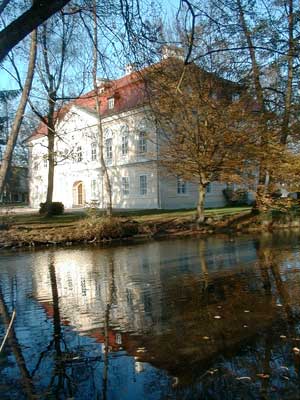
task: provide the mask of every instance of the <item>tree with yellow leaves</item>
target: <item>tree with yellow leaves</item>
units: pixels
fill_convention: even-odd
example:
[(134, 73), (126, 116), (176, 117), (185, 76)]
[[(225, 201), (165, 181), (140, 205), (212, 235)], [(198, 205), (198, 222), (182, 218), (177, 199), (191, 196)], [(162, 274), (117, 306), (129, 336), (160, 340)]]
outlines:
[(152, 109), (159, 127), (160, 162), (167, 170), (181, 178), (196, 183), (198, 187), (197, 220), (198, 224), (204, 223), (204, 208), (206, 189), (209, 183), (214, 181), (233, 182), (241, 182), (250, 176), (255, 180), (255, 174), (247, 173), (255, 170), (255, 149), (257, 144), (258, 130), (253, 102), (247, 95), (244, 88), (231, 82), (217, 77), (202, 70), (194, 64), (185, 65), (180, 59), (172, 58), (159, 64), (147, 73), (146, 79)]

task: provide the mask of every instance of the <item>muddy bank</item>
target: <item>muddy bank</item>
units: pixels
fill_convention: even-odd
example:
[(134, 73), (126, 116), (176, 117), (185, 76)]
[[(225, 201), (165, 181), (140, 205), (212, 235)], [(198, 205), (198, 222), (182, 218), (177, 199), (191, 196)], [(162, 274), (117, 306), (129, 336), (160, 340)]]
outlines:
[(176, 236), (209, 235), (217, 233), (240, 233), (263, 232), (281, 229), (300, 228), (300, 217), (287, 213), (278, 215), (262, 214), (255, 214), (249, 211), (230, 216), (207, 218), (204, 225), (198, 226), (192, 217), (165, 219), (164, 218), (151, 220), (144, 222), (117, 217), (107, 218), (98, 218), (94, 219), (88, 218), (63, 226), (55, 226), (49, 224), (32, 225), (28, 224), (7, 226), (0, 230), (0, 249), (10, 248), (33, 247), (56, 245), (88, 244), (93, 243), (127, 242), (129, 239), (134, 240), (144, 240)]

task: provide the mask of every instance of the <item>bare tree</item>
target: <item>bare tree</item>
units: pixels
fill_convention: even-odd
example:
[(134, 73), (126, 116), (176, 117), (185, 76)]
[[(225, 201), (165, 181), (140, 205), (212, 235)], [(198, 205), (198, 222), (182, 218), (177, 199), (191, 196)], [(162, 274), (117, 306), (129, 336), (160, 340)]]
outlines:
[(97, 23), (96, 4), (96, 0), (94, 0), (93, 9), (94, 26), (93, 49), (93, 62), (94, 60), (93, 69), (93, 83), (95, 95), (95, 100), (97, 116), (97, 129), (99, 145), (99, 152), (101, 169), (104, 180), (106, 192), (107, 199), (108, 199), (106, 208), (108, 216), (112, 216), (112, 194), (110, 178), (109, 176), (107, 167), (104, 158), (104, 137), (102, 124), (102, 120), (100, 108), (100, 104), (99, 89), (97, 82), (98, 53), (98, 34)]
[(221, 4), (212, 0), (204, 10), (200, 2), (192, 0), (182, 0), (181, 5), (181, 11), (178, 15), (185, 17), (179, 22), (183, 32), (182, 36), (188, 49), (185, 63), (196, 61), (210, 70), (247, 84), (249, 91), (257, 103), (256, 111), (261, 125), (257, 151), (259, 170), (259, 176), (257, 188), (257, 209), (263, 207), (268, 190), (272, 190), (277, 181), (276, 176), (271, 173), (269, 155), (275, 150), (271, 158), (278, 167), (280, 163), (280, 157), (276, 159), (276, 154), (280, 156), (278, 149), (282, 145), (281, 150), (286, 151), (285, 147), (289, 142), (298, 140), (297, 120), (298, 120), (296, 87), (297, 71), (299, 67), (299, 56), (296, 46), (299, 30), (296, 23), (299, 10), (299, 5), (293, 0), (285, 0), (281, 2), (270, 2), (260, 3), (254, 0), (232, 0)]
[(40, 50), (40, 58), (38, 59), (37, 70), (39, 78), (37, 82), (39, 86), (43, 89), (42, 95), (45, 95), (45, 102), (38, 102), (45, 106), (46, 112), (38, 106), (36, 102), (30, 101), (31, 108), (41, 121), (40, 126), (44, 127), (46, 131), (47, 143), (48, 176), (47, 185), (46, 203), (52, 203), (54, 185), (54, 174), (56, 162), (55, 143), (58, 139), (57, 124), (60, 118), (63, 105), (62, 94), (64, 91), (64, 79), (68, 53), (68, 46), (71, 40), (73, 33), (73, 20), (62, 14), (42, 26), (39, 44)]
[(11, 163), (13, 153), (16, 143), (24, 115), (25, 110), (28, 100), (32, 85), (35, 67), (36, 58), (37, 38), (37, 32), (38, 31), (34, 30), (31, 35), (31, 43), (27, 73), (26, 80), (22, 92), (21, 98), (8, 139), (5, 151), (2, 162), (0, 168), (0, 195), (3, 191), (7, 174), (9, 168)]

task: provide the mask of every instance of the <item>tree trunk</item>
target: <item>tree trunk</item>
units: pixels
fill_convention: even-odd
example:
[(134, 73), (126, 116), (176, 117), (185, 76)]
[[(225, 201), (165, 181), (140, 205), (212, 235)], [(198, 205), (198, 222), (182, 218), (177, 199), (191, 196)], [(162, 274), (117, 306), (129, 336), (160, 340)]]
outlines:
[(95, 100), (97, 116), (97, 128), (99, 140), (99, 153), (101, 170), (104, 178), (104, 183), (106, 194), (108, 198), (108, 202), (106, 206), (106, 211), (108, 216), (112, 216), (112, 194), (110, 178), (108, 172), (104, 157), (104, 137), (102, 123), (100, 106), (100, 102), (98, 90), (97, 79), (98, 51), (98, 38), (97, 21), (96, 6), (96, 2), (94, 1), (93, 11), (94, 25), (94, 48), (93, 55), (94, 59), (93, 72), (93, 83), (95, 95)]
[[(249, 49), (252, 71), (252, 76), (254, 88), (255, 90), (256, 100), (258, 103), (261, 120), (263, 126), (267, 126), (265, 119), (265, 103), (263, 89), (260, 80), (260, 70), (259, 66), (257, 62), (256, 54), (252, 39), (251, 33), (246, 22), (244, 10), (242, 5), (241, 0), (237, 0), (238, 11), (241, 27), (247, 42), (247, 45)], [(265, 203), (264, 197), (267, 191), (266, 180), (267, 170), (264, 161), (264, 156), (260, 161), (259, 169), (258, 186), (256, 192), (256, 204), (255, 208), (260, 211), (259, 205)], [(267, 141), (265, 137), (265, 129), (263, 129), (263, 133), (261, 134), (260, 143), (261, 148), (265, 149), (267, 145)]]
[(54, 151), (55, 139), (55, 133), (51, 131), (50, 133), (50, 127), (48, 127), (48, 172), (47, 191), (46, 202), (48, 203), (52, 203), (53, 198), (54, 180), (55, 157)]
[(205, 220), (204, 209), (205, 200), (206, 192), (206, 187), (204, 184), (200, 183), (198, 185), (198, 194), (197, 213), (197, 224), (199, 225), (203, 224), (204, 220)]
[(23, 119), (24, 113), (28, 99), (32, 84), (34, 74), (36, 57), (37, 38), (37, 34), (36, 30), (31, 33), (31, 43), (29, 59), (27, 74), (20, 101), (14, 120), (12, 128), (10, 133), (8, 139), (2, 162), (0, 168), (0, 196), (3, 192), (6, 181), (7, 173), (11, 163), (13, 152), (18, 136), (21, 124)]
[(29, 33), (35, 29), (55, 13), (64, 7), (70, 0), (56, 0), (54, 1), (35, 1), (31, 8), (25, 12), (16, 19), (6, 27), (0, 32), (0, 60), (1, 62), (11, 49), (19, 42), (26, 37)]
[(48, 143), (48, 172), (47, 193), (46, 202), (50, 204), (53, 200), (54, 179), (55, 157), (55, 124), (54, 120), (55, 100), (51, 98), (49, 100), (49, 110), (47, 119), (48, 121), (47, 133)]
[(237, 0), (238, 12), (242, 30), (245, 36), (249, 50), (252, 68), (252, 72), (253, 80), (255, 91), (256, 96), (260, 110), (262, 113), (265, 111), (264, 96), (262, 86), (260, 82), (260, 73), (259, 66), (257, 62), (256, 55), (252, 40), (252, 37), (245, 18), (244, 10), (241, 3), (241, 0)]
[(291, 110), (293, 84), (294, 68), (295, 49), (294, 42), (294, 27), (293, 4), (293, 0), (288, 0), (288, 53), (287, 57), (288, 63), (288, 71), (287, 84), (285, 94), (284, 112), (281, 130), (281, 135), (280, 140), (281, 144), (286, 145), (289, 133), (289, 129)]

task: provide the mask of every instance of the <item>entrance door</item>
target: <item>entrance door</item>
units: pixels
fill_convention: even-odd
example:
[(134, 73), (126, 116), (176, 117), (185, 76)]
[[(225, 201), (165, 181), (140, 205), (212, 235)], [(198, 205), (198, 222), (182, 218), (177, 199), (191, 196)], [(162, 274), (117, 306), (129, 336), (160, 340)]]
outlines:
[(83, 184), (81, 183), (79, 183), (77, 187), (77, 188), (78, 203), (76, 204), (80, 205), (83, 205)]
[(84, 206), (85, 200), (84, 186), (82, 181), (78, 181), (80, 182), (75, 182), (73, 186), (73, 206)]

